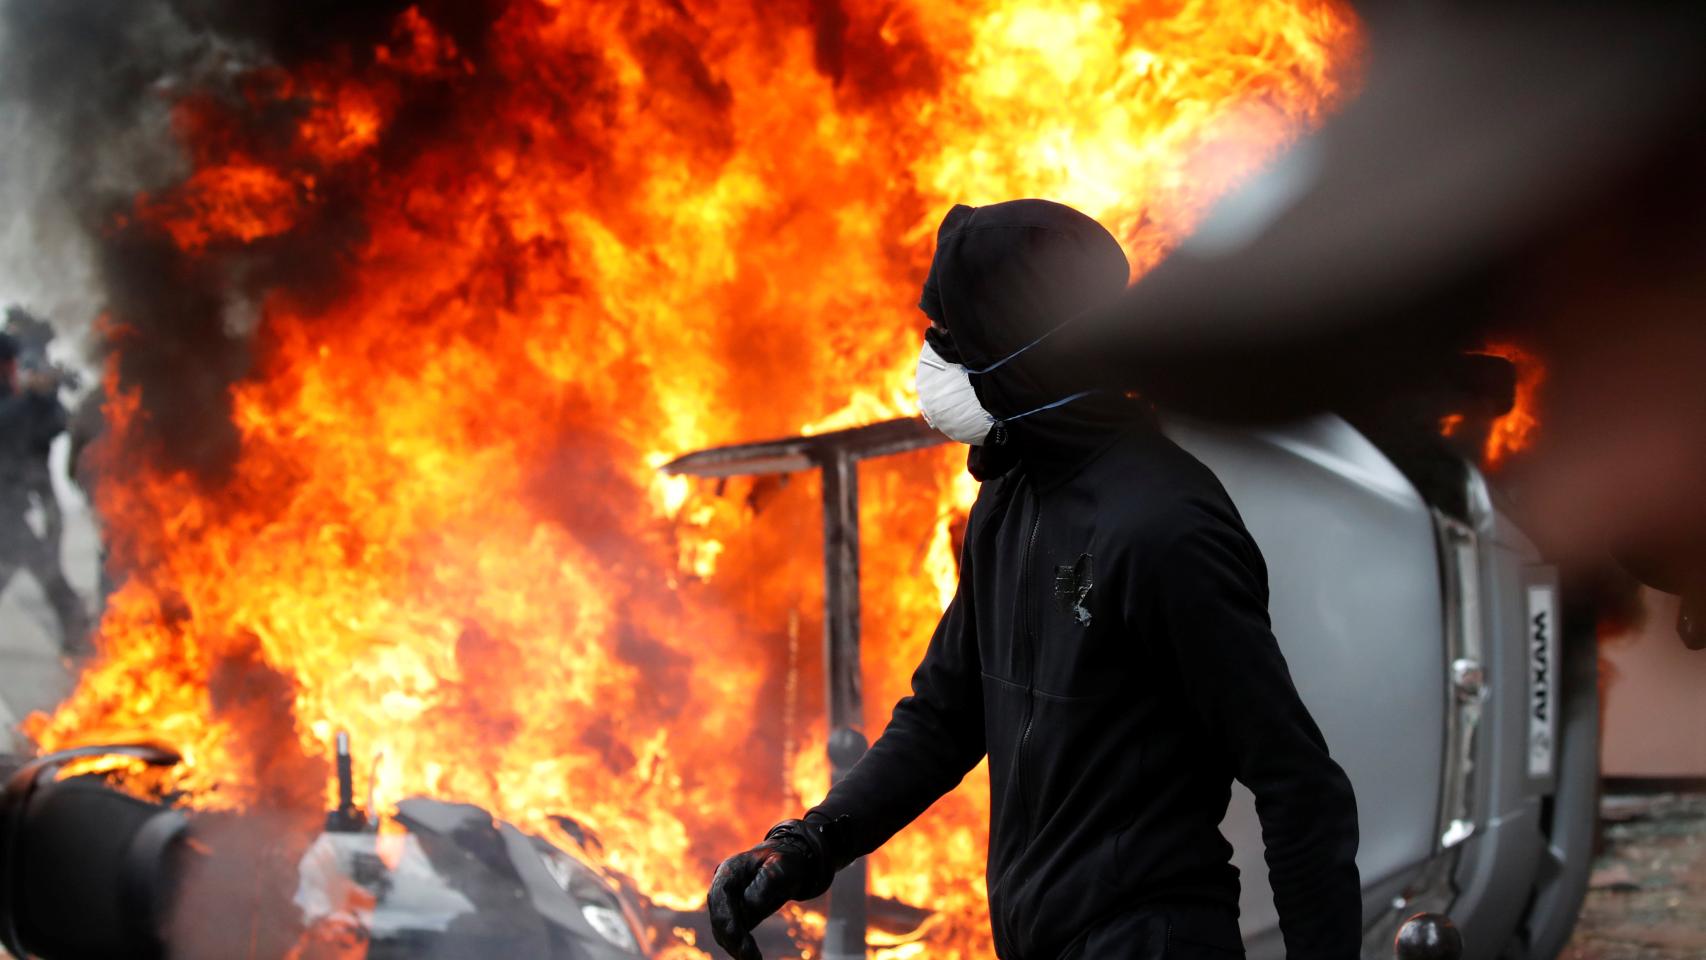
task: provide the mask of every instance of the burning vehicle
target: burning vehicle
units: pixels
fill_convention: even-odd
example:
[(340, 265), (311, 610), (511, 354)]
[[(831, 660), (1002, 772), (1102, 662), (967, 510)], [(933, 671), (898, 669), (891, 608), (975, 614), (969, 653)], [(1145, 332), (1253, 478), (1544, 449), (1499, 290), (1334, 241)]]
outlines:
[(649, 956), (633, 891), (583, 858), (473, 807), (425, 798), (400, 800), (392, 820), (404, 832), (381, 834), (377, 829), (327, 830), (305, 852), (295, 899), (302, 912), (310, 943), (363, 944), (368, 958), (515, 956), (559, 960), (617, 960)]
[(557, 817), (564, 833), (578, 842), (572, 851), (499, 820), (477, 807), (420, 797), (403, 798), (389, 816), (372, 818), (354, 805), (348, 737), (340, 733), (337, 741), (338, 805), (327, 814), (325, 829), (306, 849), (299, 866), (300, 884), (293, 899), (301, 912), (307, 944), (329, 944), (373, 958), (514, 956), (558, 960), (617, 960), (649, 956), (637, 895), (629, 883), (595, 866), (596, 839), (568, 817)]
[[(418, 797), (404, 798), (386, 816), (370, 816), (354, 802), (347, 736), (338, 736), (338, 802), (308, 842), (281, 846), (302, 851), (287, 871), (262, 877), (261, 883), (292, 883), (244, 905), (263, 911), (288, 902), (288, 917), (240, 917), (236, 929), (268, 921), (288, 929), (290, 960), (455, 960), (499, 956), (535, 960), (655, 960), (709, 935), (701, 911), (676, 911), (653, 903), (625, 877), (601, 866), (603, 850), (598, 838), (568, 816), (553, 816), (557, 840), (529, 834), (471, 805)], [(186, 956), (177, 936), (207, 874), (230, 880), (226, 867), (251, 870), (255, 845), (241, 841), (225, 850), (233, 817), (198, 813), (129, 796), (99, 773), (75, 771), (133, 763), (167, 767), (182, 761), (176, 752), (154, 744), (92, 746), (8, 764), (0, 800), (0, 945), (11, 957), (71, 960)], [(893, 942), (916, 942), (930, 913), (881, 898), (871, 898), (873, 925)], [(810, 939), (797, 925), (777, 920), (758, 931), (768, 957), (800, 956)], [(212, 956), (230, 956), (230, 944), (220, 939)], [(241, 954), (264, 957), (251, 942)]]
[[(629, 883), (601, 868), (584, 846), (562, 846), (526, 833), (473, 806), (417, 797), (402, 799), (388, 817), (370, 819), (351, 802), (347, 740), (340, 740), (340, 802), (299, 857), (293, 903), (300, 932), (288, 955), (294, 958), (467, 958), (499, 956), (545, 960), (628, 960), (653, 956), (640, 898)], [(127, 758), (162, 766), (180, 761), (171, 750), (149, 745), (126, 745), (70, 751), (33, 760), (13, 771), (0, 798), (0, 943), (13, 957), (88, 958), (179, 956), (170, 930), (203, 861), (227, 856), (203, 817), (124, 795), (92, 773), (56, 781), (63, 766), (91, 759)], [(596, 840), (568, 820), (564, 830), (596, 850)]]

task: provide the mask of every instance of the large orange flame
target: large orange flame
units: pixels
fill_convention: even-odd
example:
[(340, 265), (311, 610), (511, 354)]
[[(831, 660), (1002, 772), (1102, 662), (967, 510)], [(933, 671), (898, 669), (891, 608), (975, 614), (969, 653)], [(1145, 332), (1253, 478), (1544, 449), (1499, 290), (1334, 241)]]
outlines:
[[(165, 784), (207, 807), (263, 803), (322, 798), (323, 759), (335, 729), (349, 729), (380, 803), (418, 792), (472, 802), (535, 830), (551, 812), (570, 811), (600, 836), (613, 864), (659, 901), (688, 909), (701, 902), (710, 864), (824, 790), (816, 481), (660, 479), (657, 464), (700, 446), (836, 427), (912, 411), (908, 387), (921, 324), (913, 308), (936, 220), (950, 204), (1042, 195), (1078, 206), (1115, 229), (1140, 272), (1155, 263), (1216, 197), (1333, 107), (1356, 60), (1356, 25), (1345, 7), (1325, 0), (844, 2), (815, 29), (754, 4), (514, 2), (503, 14), (478, 65), (424, 14), (410, 10), (378, 52), (251, 76), (247, 102), (299, 107), (293, 134), (271, 143), (233, 142), (215, 100), (185, 97), (178, 124), (195, 171), (176, 188), (140, 199), (134, 212), (195, 259), (308, 228), (331, 207), (362, 228), (331, 298), (280, 286), (258, 306), (257, 367), (232, 392), (240, 449), (231, 472), (214, 484), (151, 462), (129, 462), (98, 499), (128, 577), (104, 616), (97, 660), (57, 712), (29, 723), (42, 747), (144, 735), (176, 744), (186, 757)], [(867, 728), (880, 729), (954, 583), (954, 530), (974, 492), (957, 451), (936, 450), (869, 464), (862, 470)], [(981, 875), (988, 793), (981, 772), (874, 858), (874, 890), (941, 910), (930, 956), (989, 957)], [(453, 91), (432, 133), (395, 159), (402, 91), (428, 80)], [(109, 454), (122, 461), (145, 410), (113, 374)]]

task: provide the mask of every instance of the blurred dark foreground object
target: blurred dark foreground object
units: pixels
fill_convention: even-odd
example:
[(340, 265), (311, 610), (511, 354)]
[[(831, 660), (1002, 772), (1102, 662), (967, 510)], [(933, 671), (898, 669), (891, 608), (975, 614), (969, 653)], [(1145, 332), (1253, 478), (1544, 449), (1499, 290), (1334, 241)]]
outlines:
[(151, 744), (72, 749), (30, 761), (11, 775), (0, 798), (0, 944), (15, 958), (41, 956), (61, 960), (106, 960), (113, 957), (151, 958), (164, 956), (162, 935), (171, 908), (167, 895), (176, 885), (174, 874), (188, 836), (188, 822), (180, 812), (122, 795), (92, 777), (55, 781), (57, 770), (72, 760), (111, 755), (135, 758), (156, 766), (176, 764), (177, 753)]
[[(1706, 120), (1706, 10), (1699, 4), (1603, 2), (1438, 5), (1423, 13), (1369, 15), (1371, 36), (1364, 88), (1342, 113), (1216, 207), (1191, 236), (1104, 316), (1087, 318), (1052, 338), (1099, 379), (1125, 382), (1176, 410), (1231, 419), (1287, 418), (1438, 381), (1441, 364), (1491, 331), (1546, 326), (1566, 319), (1568, 303), (1536, 298), (1563, 289), (1652, 284), (1665, 266), (1698, 266), (1702, 253), (1701, 121)], [(1618, 249), (1577, 262), (1557, 262), (1557, 247), (1593, 236)], [(1625, 317), (1611, 314), (1600, 331), (1617, 336)], [(1523, 306), (1547, 309), (1539, 316), (1517, 315)]]
[(1464, 949), (1461, 934), (1449, 918), (1441, 914), (1419, 913), (1406, 920), (1395, 936), (1394, 947), (1395, 960), (1460, 960)]
[[(1706, 5), (1601, 0), (1594, 2), (1368, 6), (1369, 46), (1363, 90), (1343, 112), (1211, 212), (1199, 229), (1108, 312), (1067, 326), (1042, 349), (1082, 371), (1086, 385), (1139, 390), (1164, 406), (1224, 421), (1278, 420), (1322, 410), (1354, 413), (1451, 382), (1460, 353), (1497, 341), (1513, 341), (1542, 360), (1545, 370), (1532, 448), (1502, 476), (1507, 491), (1519, 491), (1524, 526), (1561, 562), (1591, 563), (1609, 556), (1647, 584), (1689, 597), (1690, 612), (1706, 608), (1706, 414), (1706, 105)], [(1685, 637), (1704, 644), (1696, 614), (1681, 623)]]

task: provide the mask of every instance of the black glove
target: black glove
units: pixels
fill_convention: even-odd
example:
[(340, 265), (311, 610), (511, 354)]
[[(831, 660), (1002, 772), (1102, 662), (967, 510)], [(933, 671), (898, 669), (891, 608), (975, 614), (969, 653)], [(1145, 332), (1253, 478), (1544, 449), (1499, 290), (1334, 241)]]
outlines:
[(708, 896), (708, 908), (713, 934), (718, 944), (737, 960), (762, 960), (762, 956), (750, 931), (789, 900), (809, 900), (826, 892), (836, 871), (826, 848), (821, 824), (798, 820), (788, 820), (773, 826), (762, 843), (723, 862), (714, 874)]

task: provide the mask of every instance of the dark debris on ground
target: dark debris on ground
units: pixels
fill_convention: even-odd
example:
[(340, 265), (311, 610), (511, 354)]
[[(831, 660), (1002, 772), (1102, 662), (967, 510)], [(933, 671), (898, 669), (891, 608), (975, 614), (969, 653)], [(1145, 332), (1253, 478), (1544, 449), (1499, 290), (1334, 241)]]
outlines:
[(1706, 794), (1608, 795), (1602, 804), (1603, 849), (1596, 862), (1587, 899), (1574, 936), (1559, 960), (1706, 960)]

